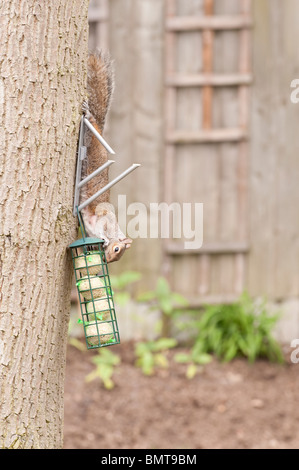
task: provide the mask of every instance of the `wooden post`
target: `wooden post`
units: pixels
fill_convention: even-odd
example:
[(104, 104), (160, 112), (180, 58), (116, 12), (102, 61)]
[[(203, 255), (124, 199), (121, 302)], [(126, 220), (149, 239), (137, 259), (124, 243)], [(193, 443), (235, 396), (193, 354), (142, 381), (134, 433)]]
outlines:
[[(175, 153), (175, 143), (165, 140), (165, 150), (163, 174), (164, 176), (164, 201), (169, 204), (172, 202), (173, 194), (174, 165)], [(170, 133), (174, 131), (176, 124), (176, 88), (173, 86), (168, 86), (165, 90), (165, 108), (166, 136)], [(175, 32), (166, 30), (165, 39), (165, 75), (166, 77), (175, 72), (175, 47), (176, 41)], [(167, 251), (167, 240), (163, 239), (162, 275), (166, 278), (170, 285), (172, 284), (171, 273), (171, 257)], [(162, 336), (168, 336), (170, 333), (170, 320), (168, 316), (162, 314)], [(174, 17), (175, 13), (175, 0), (166, 0), (166, 18)]]
[[(248, 239), (248, 215), (249, 211), (248, 202), (248, 159), (249, 149), (248, 142), (244, 141), (239, 144), (240, 148), (238, 163), (238, 218), (239, 220), (237, 237), (240, 242)], [(248, 74), (250, 70), (250, 46), (251, 42), (250, 37), (251, 33), (249, 29), (242, 29), (240, 32), (240, 46), (239, 69), (239, 74)], [(246, 132), (249, 125), (249, 95), (250, 91), (249, 87), (243, 84), (239, 86), (239, 122), (240, 128)], [(235, 274), (235, 291), (238, 295), (244, 290), (245, 282), (246, 254), (240, 253), (236, 255)], [(251, 5), (251, 0), (242, 0), (242, 14), (246, 17), (250, 17)]]
[[(203, 42), (203, 75), (212, 74), (213, 70), (213, 46), (214, 34), (212, 29), (207, 28), (202, 32)], [(203, 116), (202, 121), (204, 130), (209, 131), (212, 129), (213, 125), (212, 119), (213, 119), (212, 113), (213, 99), (213, 89), (211, 85), (207, 85), (203, 87), (202, 94), (202, 98)], [(211, 261), (209, 254), (202, 254), (199, 258), (200, 280), (200, 288), (199, 286), (200, 295), (204, 295), (208, 293), (210, 284), (209, 279), (210, 279)], [(214, 0), (204, 0), (204, 12), (206, 17), (211, 17), (213, 14), (214, 4)]]

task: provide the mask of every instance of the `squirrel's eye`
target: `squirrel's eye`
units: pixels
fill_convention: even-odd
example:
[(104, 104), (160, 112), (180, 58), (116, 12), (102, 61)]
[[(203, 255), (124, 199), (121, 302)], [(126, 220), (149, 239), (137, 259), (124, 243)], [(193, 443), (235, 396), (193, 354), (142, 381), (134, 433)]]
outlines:
[(115, 247), (114, 250), (114, 252), (118, 252), (119, 251), (119, 247)]

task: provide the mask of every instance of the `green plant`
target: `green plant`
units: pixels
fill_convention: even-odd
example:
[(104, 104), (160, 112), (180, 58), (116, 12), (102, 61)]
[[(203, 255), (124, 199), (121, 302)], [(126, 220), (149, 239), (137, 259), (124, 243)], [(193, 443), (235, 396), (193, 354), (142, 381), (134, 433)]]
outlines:
[(168, 367), (168, 361), (165, 352), (169, 349), (174, 347), (177, 345), (177, 341), (172, 338), (161, 338), (152, 341), (144, 342), (140, 342), (136, 344), (135, 351), (135, 355), (137, 356), (136, 365), (141, 368), (142, 372), (146, 375), (152, 375), (155, 371), (155, 367), (165, 368)]
[(188, 307), (188, 301), (180, 294), (172, 291), (167, 280), (163, 277), (159, 277), (157, 281), (156, 286), (154, 290), (143, 293), (138, 296), (137, 299), (140, 302), (145, 302), (150, 304), (150, 309), (155, 310), (159, 310), (162, 314), (162, 319), (163, 323), (162, 328), (162, 336), (168, 336), (170, 329), (170, 318), (182, 313), (180, 307)]
[(90, 360), (97, 366), (92, 372), (87, 375), (85, 381), (89, 382), (97, 378), (98, 378), (102, 381), (105, 388), (109, 390), (114, 387), (114, 383), (112, 377), (116, 367), (120, 364), (120, 357), (106, 348), (101, 348), (103, 349), (98, 350), (97, 354)]
[(110, 275), (110, 280), (113, 288), (115, 301), (120, 305), (126, 305), (131, 298), (130, 292), (127, 290), (130, 284), (132, 284), (140, 280), (142, 276), (141, 273), (134, 271), (126, 271), (118, 275)]
[[(186, 362), (199, 363), (203, 360), (208, 360), (207, 354), (215, 354), (220, 360), (229, 361), (236, 357), (241, 356), (246, 357), (251, 364), (258, 358), (266, 358), (272, 361), (282, 363), (283, 361), (283, 356), (281, 348), (279, 344), (272, 335), (272, 331), (279, 317), (279, 314), (269, 315), (266, 308), (265, 302), (261, 302), (253, 301), (245, 292), (236, 303), (228, 305), (223, 304), (217, 305), (206, 306), (202, 315), (199, 320), (195, 321), (194, 325), (198, 333), (193, 346), (189, 355), (184, 358)], [(183, 358), (179, 358), (182, 362)]]
[(188, 364), (186, 372), (186, 376), (188, 379), (192, 379), (198, 371), (198, 366), (202, 366), (207, 364), (212, 361), (212, 355), (202, 351), (198, 347), (197, 349), (196, 344), (191, 349), (190, 353), (179, 353), (174, 356), (174, 360), (179, 363), (186, 363)]

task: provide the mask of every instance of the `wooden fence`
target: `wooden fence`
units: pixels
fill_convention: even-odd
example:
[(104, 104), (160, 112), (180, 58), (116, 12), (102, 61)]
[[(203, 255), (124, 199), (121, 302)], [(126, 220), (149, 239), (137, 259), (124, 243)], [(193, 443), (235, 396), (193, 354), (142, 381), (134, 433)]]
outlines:
[[(151, 288), (161, 272), (168, 277), (173, 288), (188, 297), (194, 306), (204, 302), (222, 302), (234, 300), (245, 287), (253, 295), (265, 295), (272, 301), (286, 302), (290, 305), (289, 330), (299, 331), (299, 278), (298, 274), (299, 238), (298, 131), (299, 121), (298, 106), (290, 102), (290, 81), (299, 77), (296, 45), (299, 39), (299, 32), (296, 22), (299, 6), (297, 1), (258, 0), (93, 0), (90, 10), (90, 45), (109, 48), (116, 64), (116, 90), (109, 118), (109, 142), (117, 153), (117, 161), (111, 170), (111, 178), (135, 161), (143, 165), (132, 178), (128, 177), (116, 190), (127, 196), (127, 205), (135, 201), (144, 203), (148, 209), (150, 202), (202, 202), (204, 210), (204, 244), (199, 250), (185, 250), (182, 241), (174, 238), (153, 240), (148, 238), (135, 240), (130, 252), (110, 269), (116, 273), (127, 269), (137, 269), (144, 274), (143, 288)], [(117, 203), (117, 193), (112, 191), (112, 202)]]
[[(204, 201), (204, 225), (205, 237), (203, 247), (186, 253), (181, 243), (165, 241), (164, 253), (173, 287), (187, 292), (193, 304), (229, 301), (242, 292), (245, 284), (246, 257), (249, 247), (247, 222), (248, 164), (248, 130), (249, 86), (252, 80), (250, 58), (251, 43), (250, 38), (251, 17), (249, 0), (240, 1), (240, 12), (237, 7), (235, 13), (216, 12), (214, 0), (199, 2), (200, 9), (195, 16), (187, 2), (178, 4), (173, 0), (168, 0), (165, 22), (165, 53), (166, 61), (165, 82), (166, 86), (165, 101), (166, 116), (164, 188), (166, 201)], [(222, 57), (217, 54), (215, 41), (231, 44), (231, 54), (238, 56), (236, 60), (229, 60), (227, 66), (222, 67)], [(238, 107), (233, 126), (230, 123), (232, 111), (228, 103), (233, 100)], [(229, 116), (217, 125), (217, 107), (222, 107), (222, 112)], [(216, 270), (221, 274), (215, 286)], [(214, 181), (212, 187), (207, 180)]]

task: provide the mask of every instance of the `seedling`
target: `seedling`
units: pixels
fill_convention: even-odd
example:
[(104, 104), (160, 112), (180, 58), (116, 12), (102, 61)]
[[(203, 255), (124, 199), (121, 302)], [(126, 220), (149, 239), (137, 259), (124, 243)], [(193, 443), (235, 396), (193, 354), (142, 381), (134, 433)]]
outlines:
[(188, 307), (188, 301), (180, 294), (172, 291), (167, 280), (163, 277), (159, 277), (157, 281), (155, 289), (152, 291), (150, 291), (140, 294), (137, 299), (140, 302), (145, 302), (150, 304), (150, 309), (160, 311), (162, 315), (162, 336), (167, 337), (170, 333), (170, 319), (176, 314), (182, 314), (181, 307)]
[(92, 362), (97, 366), (91, 373), (86, 376), (86, 382), (89, 382), (98, 378), (101, 380), (105, 388), (109, 390), (113, 388), (115, 384), (112, 379), (115, 369), (120, 363), (120, 357), (114, 353), (113, 353), (108, 349), (104, 348), (99, 350), (97, 355), (92, 358)]
[(134, 271), (126, 271), (118, 275), (110, 275), (111, 284), (115, 292), (114, 298), (116, 303), (122, 306), (126, 305), (130, 301), (131, 297), (130, 293), (127, 288), (132, 284), (140, 280), (142, 276), (141, 273)]
[(137, 355), (136, 365), (141, 368), (142, 372), (146, 375), (153, 375), (156, 367), (163, 368), (168, 367), (168, 362), (167, 358), (165, 354), (167, 350), (176, 346), (178, 342), (172, 338), (159, 338), (158, 340), (145, 342), (141, 342), (136, 345), (135, 351), (136, 357)]

